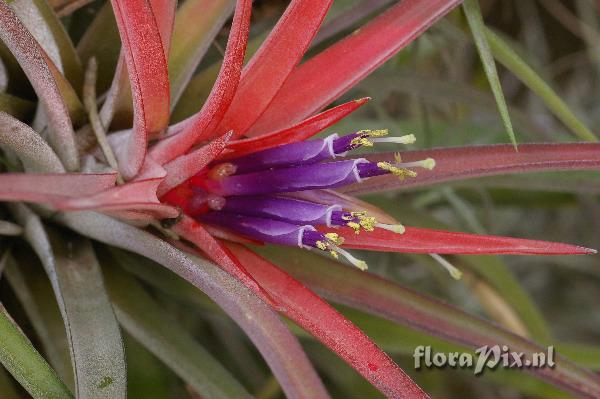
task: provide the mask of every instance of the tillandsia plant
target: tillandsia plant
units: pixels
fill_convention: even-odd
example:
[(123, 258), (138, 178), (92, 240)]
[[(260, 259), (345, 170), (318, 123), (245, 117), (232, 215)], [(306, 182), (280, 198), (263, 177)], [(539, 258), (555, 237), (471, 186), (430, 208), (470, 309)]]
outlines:
[[(157, 363), (135, 364), (124, 360), (140, 346), (128, 337), (124, 342), (120, 326), (184, 380), (187, 391), (145, 391), (145, 396), (251, 397), (253, 359), (242, 365), (246, 386), (194, 338), (183, 322), (168, 314), (150, 288), (186, 298), (190, 312), (206, 312), (219, 338), (227, 340), (227, 328), (219, 332), (222, 311), (235, 321), (262, 355), (284, 394), (291, 398), (322, 398), (330, 394), (298, 340), (279, 315), (284, 316), (340, 357), (385, 396), (399, 398), (429, 397), (392, 359), (346, 317), (319, 296), (404, 325), (469, 349), (498, 344), (529, 354), (542, 350), (523, 334), (503, 328), (370, 273), (358, 250), (428, 254), (458, 278), (461, 272), (441, 255), (461, 254), (576, 255), (596, 252), (580, 246), (535, 240), (453, 232), (403, 225), (390, 212), (353, 196), (483, 176), (537, 171), (597, 169), (600, 165), (600, 146), (592, 143), (499, 145), (375, 152), (374, 147), (407, 145), (416, 141), (415, 135), (357, 125), (343, 134), (314, 137), (365, 105), (369, 97), (327, 107), (460, 4), (459, 0), (417, 0), (357, 2), (354, 18), (332, 20), (318, 33), (333, 0), (292, 0), (264, 40), (259, 32), (248, 46), (252, 0), (163, 0), (118, 0), (87, 6), (86, 1), (4, 0), (0, 2), (0, 36), (2, 43), (0, 138), (3, 166), (0, 179), (2, 267), (12, 293), (22, 307), (6, 302), (16, 320), (29, 319), (36, 337), (31, 344), (5, 310), (0, 319), (0, 361), (27, 392), (37, 398), (125, 398), (128, 374), (135, 375)], [(580, 397), (600, 397), (600, 378), (562, 356), (553, 368), (525, 369), (540, 379)], [(218, 75), (203, 103), (198, 99), (193, 113), (181, 111), (210, 72), (194, 74), (212, 42), (225, 23), (230, 28)], [(472, 32), (483, 29), (475, 2), (466, 2), (464, 10)], [(487, 39), (476, 41), (484, 62), (489, 61), (489, 46), (501, 48), (502, 40), (490, 33)], [(357, 30), (337, 41), (331, 40), (377, 10), (377, 15)], [(12, 383), (2, 375), (0, 397), (19, 397)], [(87, 15), (95, 16), (83, 34), (68, 28)], [(49, 277), (50, 287), (41, 275), (25, 245), (31, 246)], [(160, 270), (160, 264), (200, 290), (196, 291)], [(230, 356), (251, 360), (254, 356), (241, 349)], [(57, 344), (66, 330), (67, 349)], [(32, 87), (38, 103), (26, 99)], [(258, 396), (274, 397), (267, 387)], [(496, 71), (486, 62), (488, 78)], [(53, 310), (50, 289), (59, 306)], [(113, 43), (118, 31), (121, 49)]]

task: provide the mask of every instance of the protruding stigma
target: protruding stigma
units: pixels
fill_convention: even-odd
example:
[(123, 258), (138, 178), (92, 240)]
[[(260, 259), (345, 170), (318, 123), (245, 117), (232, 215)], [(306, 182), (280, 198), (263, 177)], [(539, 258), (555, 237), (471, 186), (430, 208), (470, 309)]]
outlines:
[(459, 280), (462, 276), (462, 272), (444, 258), (438, 254), (430, 254), (430, 256), (434, 259), (442, 266), (448, 271), (452, 278), (456, 279), (454, 280)]

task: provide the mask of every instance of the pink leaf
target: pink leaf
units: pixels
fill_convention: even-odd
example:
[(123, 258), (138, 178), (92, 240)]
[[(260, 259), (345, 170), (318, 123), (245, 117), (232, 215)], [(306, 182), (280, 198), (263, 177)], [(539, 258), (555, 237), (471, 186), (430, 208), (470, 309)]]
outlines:
[(237, 157), (258, 151), (274, 147), (280, 145), (306, 140), (336, 123), (363, 105), (371, 99), (367, 97), (348, 102), (330, 109), (303, 121), (289, 128), (268, 134), (253, 138), (230, 141), (227, 146), (228, 152), (225, 158)]
[(409, 44), (435, 22), (458, 4), (461, 0), (403, 0), (354, 33), (315, 56), (294, 70), (267, 109), (246, 134), (250, 136), (255, 136), (286, 127), (298, 122), (322, 108), (341, 95), (404, 47)]
[(110, 189), (88, 197), (73, 198), (60, 203), (61, 209), (70, 210), (131, 211), (138, 213), (147, 214), (151, 215), (157, 219), (174, 218), (179, 215), (179, 211), (175, 208), (169, 205), (160, 203), (156, 195), (157, 188), (162, 179), (149, 179), (147, 180), (129, 182), (123, 185), (114, 187)]
[(111, 0), (119, 29), (131, 84), (134, 103), (134, 122), (132, 135), (124, 152), (117, 152), (124, 177), (131, 179), (137, 174), (141, 167), (145, 157), (148, 137), (159, 133), (167, 127), (169, 116), (169, 87), (167, 65), (158, 25), (151, 6), (148, 0)]
[(496, 236), (489, 236), (411, 227), (406, 227), (405, 233), (401, 234), (381, 229), (370, 232), (362, 232), (358, 235), (350, 228), (339, 229), (340, 234), (345, 238), (344, 247), (348, 248), (387, 252), (418, 253), (459, 254), (511, 254), (530, 255), (535, 254), (548, 255), (587, 254), (597, 253), (594, 250), (578, 246), (551, 242)]
[(75, 142), (73, 128), (68, 110), (56, 81), (49, 66), (50, 60), (31, 34), (17, 17), (9, 5), (4, 1), (0, 1), (0, 37), (20, 64), (40, 99), (45, 111), (48, 116), (51, 131), (50, 140), (52, 146), (58, 154), (67, 170), (76, 171), (79, 167), (79, 156)]
[(60, 203), (69, 198), (75, 198), (81, 196), (92, 195), (114, 186), (116, 178), (116, 173), (100, 174), (78, 174), (74, 173), (42, 174), (30, 174), (5, 173), (0, 175), (0, 201), (21, 201), (41, 203), (55, 207), (59, 207)]
[[(244, 134), (260, 116), (280, 89), (294, 68), (299, 62), (310, 44), (333, 0), (293, 0), (290, 4), (281, 18), (263, 44), (244, 69), (240, 83), (232, 103), (217, 130), (221, 132), (233, 130), (237, 136)], [(323, 75), (328, 75), (329, 70), (323, 69), (318, 72)]]
[(228, 244), (229, 248), (259, 283), (279, 303), (283, 314), (308, 331), (353, 367), (383, 393), (388, 397), (401, 398), (424, 398), (428, 397), (396, 364), (363, 333), (341, 314), (298, 281), (268, 261), (242, 246), (234, 244)]
[(214, 129), (221, 120), (232, 100), (238, 85), (247, 44), (252, 4), (252, 0), (239, 0), (237, 4), (233, 22), (223, 63), (216, 82), (209, 96), (202, 109), (196, 114), (173, 127), (177, 133), (162, 140), (151, 149), (150, 156), (161, 164), (168, 162), (188, 151), (194, 144), (214, 137)]
[[(596, 169), (600, 168), (600, 144), (592, 143), (562, 143), (558, 144), (520, 144), (517, 153), (512, 145), (485, 145), (402, 152), (402, 160), (409, 161), (431, 157), (436, 160), (436, 167), (432, 170), (418, 170), (418, 177), (406, 179), (402, 181), (388, 176), (376, 177), (365, 180), (360, 184), (356, 184), (342, 188), (343, 192), (354, 195), (403, 188), (424, 186), (449, 181), (478, 177), (504, 174), (559, 170), (573, 170)], [(366, 155), (366, 158), (373, 161), (394, 160), (394, 153)]]
[[(131, 105), (132, 99), (131, 86), (128, 77), (128, 72), (124, 57), (123, 51), (121, 51), (112, 82), (104, 103), (101, 109), (100, 115), (103, 125), (109, 127), (115, 116), (126, 121), (131, 119)], [(165, 56), (167, 59), (169, 53), (177, 0), (150, 0), (154, 15), (156, 19)]]
[(230, 132), (212, 141), (208, 144), (197, 149), (188, 154), (179, 157), (171, 161), (164, 166), (167, 173), (166, 177), (161, 183), (156, 194), (160, 197), (175, 187), (193, 176), (199, 172), (218, 156), (223, 150), (232, 134), (232, 132)]

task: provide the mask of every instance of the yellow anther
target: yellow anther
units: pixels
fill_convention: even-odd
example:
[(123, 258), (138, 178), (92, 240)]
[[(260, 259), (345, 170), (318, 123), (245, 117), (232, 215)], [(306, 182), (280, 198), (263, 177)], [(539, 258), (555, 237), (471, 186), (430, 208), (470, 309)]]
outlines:
[(335, 259), (339, 259), (339, 255), (336, 251), (332, 250), (328, 252), (330, 253), (330, 255)]
[(334, 244), (337, 245), (342, 245), (344, 241), (344, 239), (337, 234), (335, 233), (327, 233), (326, 232), (325, 237)]
[(369, 140), (365, 137), (364, 137), (359, 136), (351, 140), (350, 144), (354, 147), (364, 146), (365, 147), (373, 147), (374, 143)]
[(353, 222), (348, 222), (346, 225), (354, 230), (355, 234), (359, 234), (360, 232), (361, 226), (359, 223)]
[(411, 170), (410, 170), (403, 168), (399, 168), (395, 166), (388, 162), (378, 162), (377, 165), (380, 169), (387, 171), (403, 180), (406, 177), (413, 177), (417, 176), (417, 173)]
[(366, 130), (361, 130), (356, 133), (359, 135), (369, 137), (382, 137), (388, 135), (389, 133), (388, 129), (378, 129), (374, 130), (368, 129), (364, 129)]
[(327, 250), (327, 246), (324, 242), (320, 241), (316, 241), (316, 244), (315, 244), (317, 248), (324, 251)]
[(375, 227), (377, 223), (376, 219), (374, 217), (360, 216), (359, 217), (359, 223), (362, 228), (366, 231), (370, 231), (368, 232), (374, 231)]

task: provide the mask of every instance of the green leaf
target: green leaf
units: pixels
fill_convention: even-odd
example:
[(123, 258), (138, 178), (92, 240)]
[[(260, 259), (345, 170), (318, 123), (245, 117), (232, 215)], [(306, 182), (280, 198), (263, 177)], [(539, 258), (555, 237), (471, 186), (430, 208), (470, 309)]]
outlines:
[(8, 257), (6, 269), (4, 273), (12, 289), (24, 310), (40, 342), (47, 360), (70, 389), (74, 389), (74, 377), (69, 352), (68, 343), (63, 321), (51, 285), (40, 264), (33, 254), (21, 250), (13, 252), (15, 256)]
[(76, 48), (83, 65), (87, 65), (90, 59), (94, 57), (98, 63), (97, 88), (97, 93), (103, 93), (108, 90), (111, 84), (118, 60), (120, 52), (120, 39), (118, 30), (110, 1), (106, 3), (97, 13), (91, 24), (78, 43)]
[(65, 325), (75, 374), (76, 396), (84, 398), (120, 398), (126, 396), (126, 369), (123, 345), (118, 325), (103, 284), (102, 275), (91, 245), (88, 240), (67, 231), (43, 226), (39, 218), (23, 205), (11, 205), (11, 209), (17, 219), (24, 228), (25, 237), (39, 257), (50, 279)]
[(507, 106), (499, 79), (495, 63), (488, 43), (486, 39), (485, 27), (478, 0), (464, 0), (463, 7), (474, 40), (488, 80), (494, 96), (507, 133), (516, 150), (517, 144)]
[(504, 40), (490, 29), (486, 28), (485, 35), (495, 58), (508, 69), (531, 90), (539, 96), (553, 113), (559, 119), (577, 136), (584, 140), (591, 141), (598, 141), (598, 139), (580, 119), (572, 112), (568, 106), (542, 78), (526, 63), (516, 54)]
[(29, 118), (32, 114), (35, 108), (35, 106), (33, 102), (5, 93), (0, 93), (0, 112), (5, 112), (13, 116), (18, 119), (24, 119)]
[(9, 376), (7, 371), (4, 367), (0, 367), (0, 391), (3, 395), (3, 399), (20, 399), (21, 397), (17, 391), (16, 387), (13, 382), (12, 378)]
[(29, 393), (33, 398), (40, 399), (53, 399), (72, 398), (71, 394), (52, 369), (10, 318), (3, 307), (0, 310), (0, 361), (4, 366), (13, 376)]
[[(115, 262), (107, 259), (103, 262), (109, 291), (120, 324), (135, 338), (197, 391), (211, 398), (250, 398), (249, 394), (237, 380), (172, 317), (151, 297), (133, 277), (121, 269), (109, 264)], [(117, 257), (119, 263), (128, 261)]]

